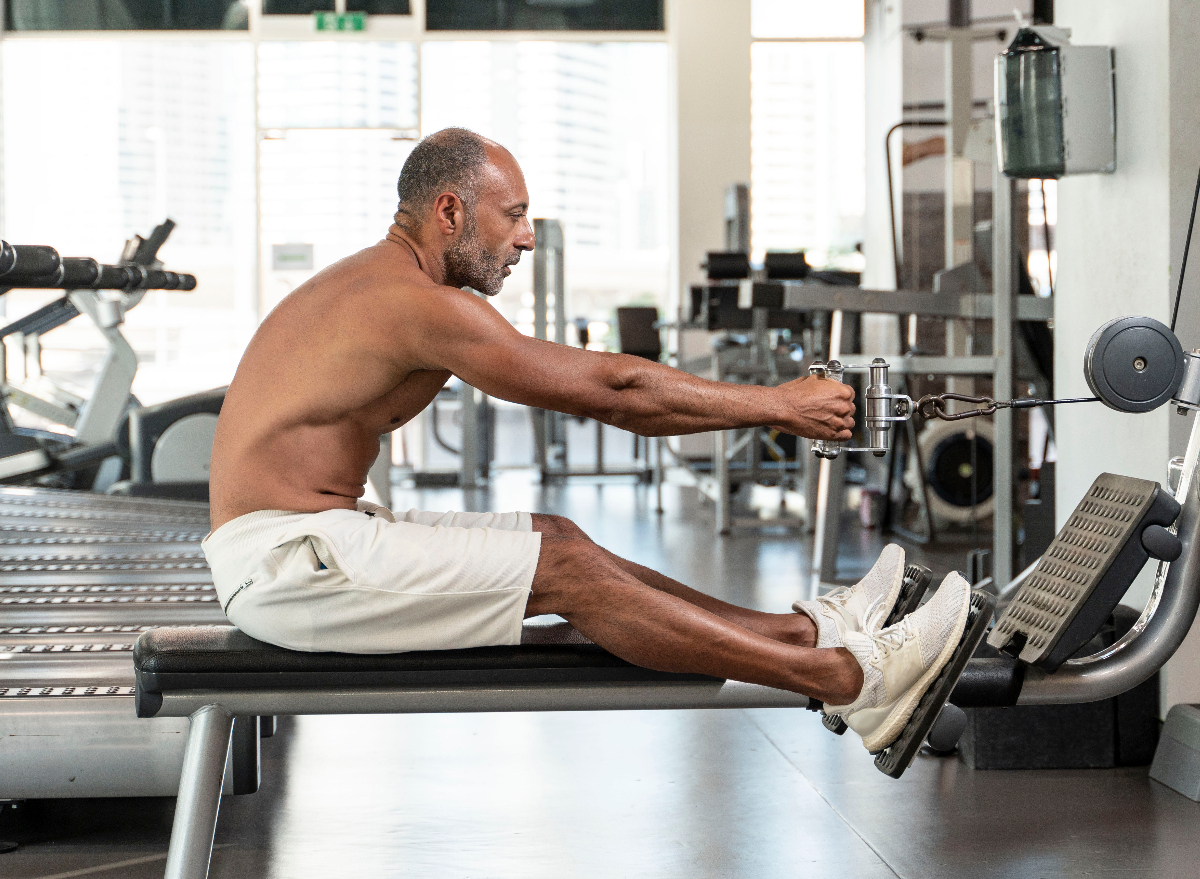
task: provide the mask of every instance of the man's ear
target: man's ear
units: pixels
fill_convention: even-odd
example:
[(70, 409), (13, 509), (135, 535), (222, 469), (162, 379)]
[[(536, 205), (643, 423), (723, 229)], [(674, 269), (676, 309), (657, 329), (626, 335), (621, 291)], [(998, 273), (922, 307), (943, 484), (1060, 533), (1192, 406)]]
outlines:
[(449, 237), (461, 233), (465, 222), (465, 208), (460, 198), (452, 192), (442, 192), (435, 200), (433, 207), (433, 217), (435, 226), (440, 233)]

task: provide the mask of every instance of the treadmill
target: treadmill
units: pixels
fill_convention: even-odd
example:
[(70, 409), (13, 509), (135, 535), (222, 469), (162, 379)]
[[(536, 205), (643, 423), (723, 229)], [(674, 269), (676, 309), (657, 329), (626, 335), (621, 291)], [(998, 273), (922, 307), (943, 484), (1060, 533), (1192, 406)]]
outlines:
[[(186, 719), (138, 720), (134, 715), (132, 647), (140, 633), (159, 626), (229, 626), (219, 605), (200, 543), (208, 528), (207, 503), (111, 496), (36, 487), (0, 487), (0, 735), (5, 744), (5, 771), (0, 777), (0, 800), (176, 795), (189, 723)], [(232, 749), (226, 793), (252, 792), (257, 786), (257, 743), (259, 724), (246, 720), (239, 741), (247, 744)]]

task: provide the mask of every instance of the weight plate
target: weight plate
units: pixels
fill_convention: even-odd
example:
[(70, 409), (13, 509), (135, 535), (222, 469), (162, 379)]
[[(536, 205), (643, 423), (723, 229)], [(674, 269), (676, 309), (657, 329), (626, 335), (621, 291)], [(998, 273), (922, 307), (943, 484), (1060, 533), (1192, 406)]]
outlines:
[(1177, 391), (1184, 377), (1185, 359), (1181, 345), (1172, 331), (1159, 321), (1145, 316), (1127, 316), (1109, 321), (1097, 330), (1089, 342), (1084, 359), (1084, 373), (1091, 391), (1113, 410), (1133, 413), (1148, 412), (1168, 402)]

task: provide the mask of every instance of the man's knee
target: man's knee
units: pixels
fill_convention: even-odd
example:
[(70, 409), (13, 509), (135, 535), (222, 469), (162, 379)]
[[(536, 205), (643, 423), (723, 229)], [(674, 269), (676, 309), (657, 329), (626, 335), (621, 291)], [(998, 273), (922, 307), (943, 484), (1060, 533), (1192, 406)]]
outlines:
[(564, 538), (577, 538), (590, 541), (585, 532), (571, 520), (562, 516), (547, 514), (532, 514), (533, 530), (548, 536)]
[(585, 537), (559, 537), (543, 533), (538, 563), (536, 568), (527, 609), (527, 615), (569, 612), (587, 589), (593, 588), (597, 577), (614, 566), (605, 552)]

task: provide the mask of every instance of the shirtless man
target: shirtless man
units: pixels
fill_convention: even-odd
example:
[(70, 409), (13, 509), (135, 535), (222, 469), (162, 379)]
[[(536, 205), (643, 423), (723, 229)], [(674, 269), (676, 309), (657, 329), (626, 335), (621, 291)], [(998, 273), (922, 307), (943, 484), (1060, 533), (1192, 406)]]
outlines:
[(287, 297), (262, 323), (243, 356), (221, 412), (214, 442), (210, 483), (213, 532), (203, 542), (223, 610), (251, 636), (292, 649), (369, 653), (519, 644), (523, 618), (558, 613), (593, 641), (632, 663), (664, 671), (701, 673), (787, 689), (820, 699), (878, 750), (894, 739), (955, 647), (965, 625), (970, 589), (952, 574), (930, 602), (895, 626), (880, 629), (897, 598), (904, 566), (902, 549), (890, 546), (865, 581), (779, 615), (743, 609), (712, 598), (595, 545), (569, 519), (539, 514), (395, 513), (360, 500), (381, 437), (424, 410), (452, 374), (496, 398), (596, 419), (647, 436), (769, 425), (807, 438), (848, 439), (853, 422), (852, 388), (833, 381), (807, 377), (772, 388), (711, 382), (641, 358), (586, 351), (523, 336), (474, 292), (495, 296), (521, 254), (534, 246), (525, 181), (516, 160), (501, 146), (462, 129), (446, 129), (415, 146), (399, 177), (399, 210), (384, 240), (323, 270)]

